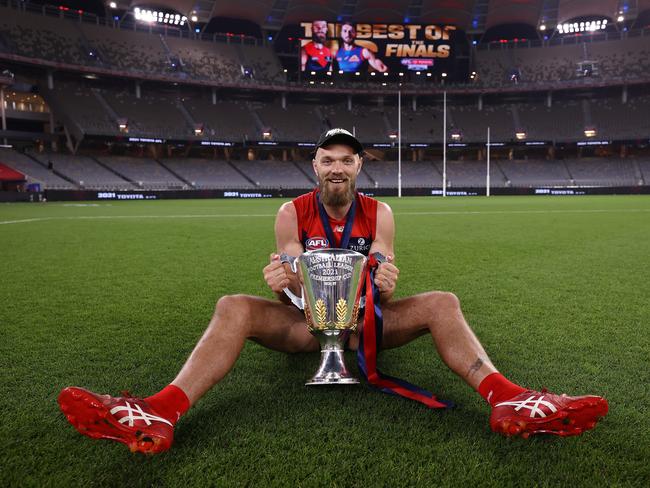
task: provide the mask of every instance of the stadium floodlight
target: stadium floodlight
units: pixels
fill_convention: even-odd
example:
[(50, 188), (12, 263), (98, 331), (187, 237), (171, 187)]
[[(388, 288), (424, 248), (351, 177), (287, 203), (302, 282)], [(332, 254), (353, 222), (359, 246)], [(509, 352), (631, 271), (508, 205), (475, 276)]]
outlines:
[(312, 76), (316, 74), (316, 72), (315, 71), (311, 71), (311, 73), (310, 73)]
[(360, 74), (361, 73), (357, 71), (356, 73), (355, 71), (355, 76), (359, 76)]
[(443, 72), (441, 76), (444, 78), (448, 77), (447, 76), (447, 73), (445, 72)]
[(522, 140), (526, 139), (527, 135), (525, 131), (521, 130), (518, 130), (515, 134), (517, 140)]
[(117, 8), (117, 6), (116, 2), (110, 2), (109, 4), (109, 8), (113, 9)]
[(343, 74), (345, 72), (343, 70), (339, 70), (338, 72), (339, 74)]
[(398, 138), (398, 135), (397, 131), (391, 131), (388, 135), (391, 140), (394, 140)]
[(596, 20), (587, 20), (558, 24), (557, 27), (557, 31), (562, 34), (573, 34), (587, 32), (594, 32), (607, 29), (608, 19), (598, 19)]
[(404, 73), (403, 72), (399, 72), (399, 76), (402, 77), (404, 76)]
[(546, 26), (545, 24), (541, 24), (539, 28), (541, 30), (539, 31), (544, 31), (546, 30)]
[(194, 125), (194, 132), (195, 136), (199, 136), (203, 135), (204, 130), (204, 126), (202, 123), (198, 123)]
[(427, 73), (427, 77), (431, 77), (433, 75), (430, 73), (431, 72)]
[(623, 22), (625, 19), (626, 18), (622, 15), (618, 15), (617, 20), (617, 22)]
[(285, 73), (289, 72), (287, 71), (289, 70), (285, 68), (283, 71)]
[(265, 140), (270, 140), (272, 137), (272, 132), (270, 128), (265, 128), (267, 129), (263, 129), (262, 134), (262, 138)]
[(417, 76), (420, 76), (421, 74), (420, 70), (419, 72), (418, 70), (416, 73)]
[(191, 16), (191, 21), (193, 22), (197, 22), (198, 20), (198, 16), (194, 14), (194, 15)]
[(584, 131), (584, 135), (589, 138), (597, 136), (596, 135), (596, 130), (593, 128), (586, 128)]
[(384, 72), (384, 76), (388, 76), (388, 72)]
[(372, 71), (374, 72), (371, 72), (371, 76), (376, 76), (376, 72)]
[(387, 86), (387, 83), (386, 82), (382, 82), (382, 86)]
[(462, 138), (462, 134), (458, 131), (453, 131), (450, 135), (451, 140), (456, 141), (460, 141)]
[(124, 118), (120, 118), (116, 120), (118, 121), (117, 122), (120, 133), (127, 133), (128, 131), (128, 119)]
[(327, 76), (331, 76), (332, 74), (332, 72), (331, 71), (327, 71)]

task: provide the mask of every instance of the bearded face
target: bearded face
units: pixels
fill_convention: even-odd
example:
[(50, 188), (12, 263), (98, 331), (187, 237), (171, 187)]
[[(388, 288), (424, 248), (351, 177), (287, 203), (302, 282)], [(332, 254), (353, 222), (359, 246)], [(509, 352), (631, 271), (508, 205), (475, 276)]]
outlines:
[(324, 44), (327, 40), (327, 21), (314, 21), (312, 24), (312, 39), (315, 43)]
[(319, 187), (323, 204), (332, 207), (343, 207), (352, 201), (355, 195), (355, 186), (356, 182), (355, 179), (351, 180), (348, 180), (343, 184), (344, 188), (342, 189), (337, 188), (336, 185), (324, 179), (319, 179)]
[(350, 24), (345, 24), (341, 29), (341, 37), (344, 43), (350, 45), (354, 43), (356, 36), (356, 32), (353, 26), (349, 25)]
[(343, 207), (352, 202), (355, 197), (357, 175), (361, 167), (361, 159), (349, 146), (336, 144), (319, 149), (313, 164), (318, 178), (319, 188), (323, 204), (332, 207)]

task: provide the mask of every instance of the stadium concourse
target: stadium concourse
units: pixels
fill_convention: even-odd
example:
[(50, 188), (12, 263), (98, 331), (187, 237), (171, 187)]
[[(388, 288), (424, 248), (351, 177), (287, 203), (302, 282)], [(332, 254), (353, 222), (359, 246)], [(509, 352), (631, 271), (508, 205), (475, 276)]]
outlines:
[[(369, 2), (354, 6), (332, 1), (329, 7), (257, 2), (249, 13), (211, 1), (189, 8), (184, 1), (163, 1), (157, 10), (147, 10), (142, 2), (23, 2), (0, 0), (0, 66), (3, 70), (0, 162), (23, 175), (25, 179), (2, 188), (39, 192), (95, 190), (132, 191), (307, 189), (316, 184), (309, 162), (314, 140), (324, 129), (343, 126), (354, 132), (369, 150), (358, 184), (361, 189), (396, 193), (397, 186), (437, 194), (440, 188), (486, 190), (487, 128), (490, 132), (490, 186), (496, 189), (601, 187), (643, 194), (650, 178), (650, 3), (641, 1), (611, 13), (608, 2), (558, 2), (554, 9), (544, 1), (530, 2), (535, 8), (524, 10), (515, 2), (486, 3), (468, 1), (436, 9), (438, 2), (426, 2), (418, 8), (396, 1), (393, 10)], [(314, 14), (330, 21), (328, 41), (333, 50), (342, 20), (354, 20), (380, 53), (386, 28), (391, 39), (428, 32), (424, 42), (435, 44), (448, 37), (447, 55), (421, 62), (402, 57), (400, 68), (346, 72), (333, 66), (326, 72), (299, 71), (299, 50)], [(398, 44), (386, 46), (385, 54), (405, 48)], [(429, 29), (443, 23), (453, 27), (438, 31)]]

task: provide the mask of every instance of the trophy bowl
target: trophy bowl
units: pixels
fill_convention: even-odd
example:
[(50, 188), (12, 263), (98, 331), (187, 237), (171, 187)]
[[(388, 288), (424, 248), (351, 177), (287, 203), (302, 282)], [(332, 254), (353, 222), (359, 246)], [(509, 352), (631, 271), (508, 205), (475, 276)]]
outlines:
[(351, 375), (345, 365), (344, 358), (344, 348), (349, 335), (356, 330), (365, 268), (367, 259), (363, 254), (345, 249), (334, 248), (304, 252), (297, 260), (297, 268), (301, 281), (305, 316), (308, 329), (319, 341), (321, 348), (321, 361), (316, 373), (305, 385), (359, 384), (358, 379)]

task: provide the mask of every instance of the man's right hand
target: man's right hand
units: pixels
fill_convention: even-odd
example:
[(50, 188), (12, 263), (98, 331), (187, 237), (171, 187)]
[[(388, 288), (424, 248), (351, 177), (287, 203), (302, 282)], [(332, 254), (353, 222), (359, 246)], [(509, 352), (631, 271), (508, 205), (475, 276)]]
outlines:
[(264, 267), (263, 272), (266, 283), (271, 289), (273, 291), (278, 294), (282, 294), (284, 289), (290, 285), (291, 281), (286, 265), (280, 261), (280, 255), (273, 252), (270, 256), (270, 264)]

